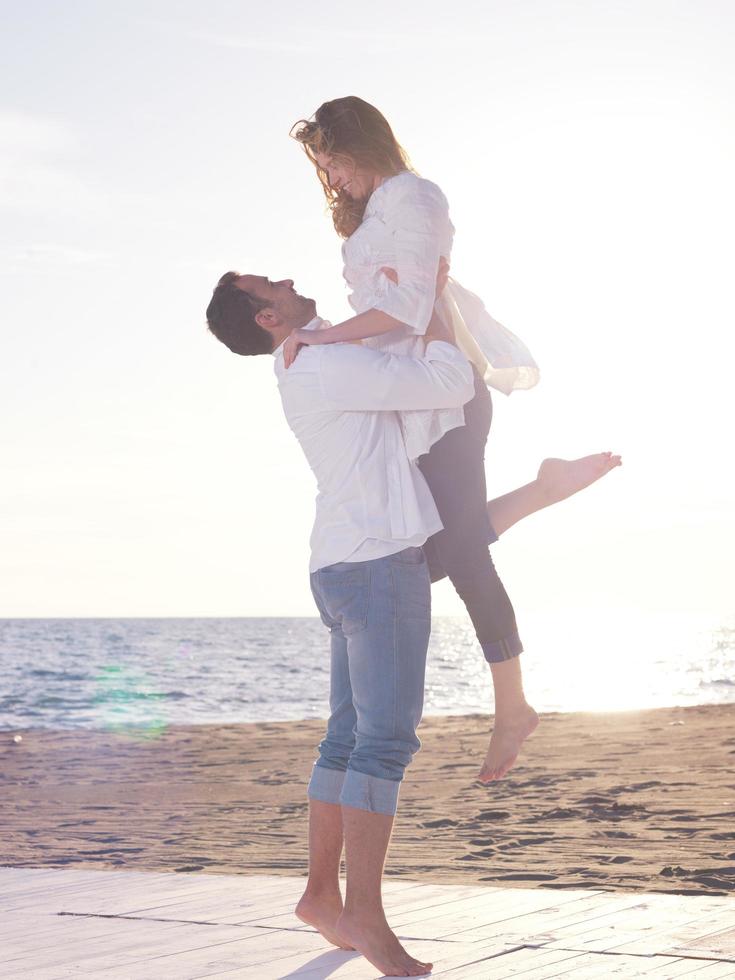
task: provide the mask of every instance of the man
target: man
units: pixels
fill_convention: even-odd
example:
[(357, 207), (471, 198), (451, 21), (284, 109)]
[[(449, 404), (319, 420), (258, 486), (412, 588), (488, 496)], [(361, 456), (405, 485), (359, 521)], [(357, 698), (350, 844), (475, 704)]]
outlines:
[[(296, 913), (335, 944), (359, 950), (376, 968), (389, 975), (418, 976), (432, 969), (408, 954), (388, 926), (381, 902), (382, 873), (405, 769), (420, 744), (415, 732), (422, 712), (425, 665), (430, 629), (430, 580), (422, 546), (442, 525), (423, 475), (406, 454), (397, 410), (459, 407), (474, 397), (473, 371), (439, 318), (430, 324), (424, 358), (401, 357), (350, 344), (306, 347), (287, 372), (283, 363), (283, 344), (294, 328), (318, 329), (325, 323), (317, 316), (315, 302), (296, 293), (291, 279), (273, 283), (265, 277), (228, 273), (221, 278), (206, 313), (210, 331), (238, 354), (272, 353), (285, 415), (318, 479), (317, 513), (311, 538), (311, 587), (321, 617), (331, 634), (331, 714), (309, 785), (309, 879)], [(343, 907), (338, 876), (343, 844), (348, 883)]]

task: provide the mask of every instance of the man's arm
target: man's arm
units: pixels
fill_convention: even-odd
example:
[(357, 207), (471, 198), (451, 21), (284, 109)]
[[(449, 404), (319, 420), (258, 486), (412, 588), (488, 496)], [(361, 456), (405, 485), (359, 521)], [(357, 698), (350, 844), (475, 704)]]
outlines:
[(471, 368), (466, 358), (452, 343), (451, 333), (437, 316), (432, 322), (427, 337), (428, 343), (423, 357), (393, 355), (354, 345), (342, 345), (317, 348), (320, 356), (320, 377), (324, 398), (331, 406), (347, 411), (384, 411), (453, 408), (460, 407), (474, 396), (474, 382)]

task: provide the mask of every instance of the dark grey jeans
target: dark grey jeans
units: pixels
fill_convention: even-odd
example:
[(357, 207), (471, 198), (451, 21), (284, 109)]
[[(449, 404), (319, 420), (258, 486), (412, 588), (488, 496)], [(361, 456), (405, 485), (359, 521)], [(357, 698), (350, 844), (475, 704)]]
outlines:
[(498, 539), (489, 522), (484, 462), (485, 448), (492, 420), (492, 399), (489, 391), (475, 370), (475, 396), (465, 407), (465, 426), (448, 431), (418, 462), (433, 495), (444, 529), (430, 538), (424, 546), (432, 582), (448, 576), (467, 609), (486, 659), (491, 663), (511, 659), (523, 651), (512, 604), (491, 559), (488, 544)]

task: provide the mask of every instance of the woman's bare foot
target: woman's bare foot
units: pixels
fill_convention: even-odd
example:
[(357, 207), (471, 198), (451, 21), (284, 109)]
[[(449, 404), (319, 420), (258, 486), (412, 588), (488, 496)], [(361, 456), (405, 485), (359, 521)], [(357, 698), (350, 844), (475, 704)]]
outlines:
[(422, 976), (431, 972), (433, 964), (419, 962), (405, 950), (389, 926), (382, 912), (368, 911), (356, 915), (343, 912), (337, 924), (340, 934), (374, 966), (384, 974), (390, 976)]
[(500, 719), (496, 716), (494, 727), (487, 753), (478, 778), (481, 782), (486, 783), (502, 778), (513, 766), (524, 741), (538, 726), (539, 719), (535, 710), (529, 704), (525, 703), (507, 719)]
[(621, 456), (606, 452), (591, 455), (572, 460), (549, 458), (541, 462), (537, 477), (538, 482), (548, 500), (549, 504), (558, 502), (589, 486), (618, 466), (622, 465)]
[(311, 895), (307, 890), (302, 897), (296, 907), (295, 914), (305, 923), (313, 927), (326, 939), (334, 945), (346, 950), (352, 950), (354, 947), (341, 937), (336, 927), (336, 923), (343, 911), (343, 903), (340, 893), (330, 894)]

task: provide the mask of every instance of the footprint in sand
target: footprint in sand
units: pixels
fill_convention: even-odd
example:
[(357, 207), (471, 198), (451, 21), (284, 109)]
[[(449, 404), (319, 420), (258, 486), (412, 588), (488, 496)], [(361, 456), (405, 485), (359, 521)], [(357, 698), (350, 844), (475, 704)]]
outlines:
[(610, 788), (610, 793), (617, 794), (624, 792), (636, 792), (662, 785), (662, 781), (653, 780), (651, 781), (615, 786)]
[(590, 815), (592, 819), (604, 819), (613, 821), (617, 821), (628, 818), (643, 820), (649, 819), (653, 814), (649, 813), (644, 806), (632, 804), (621, 804), (613, 801), (613, 803), (604, 805), (596, 804), (591, 807)]
[(278, 810), (279, 814), (284, 815), (295, 815), (305, 813), (308, 805), (305, 803), (295, 803), (291, 804), (285, 804), (279, 807)]
[(480, 878), (481, 881), (489, 880), (502, 881), (552, 881), (557, 879), (557, 875), (549, 873), (540, 873), (520, 873), (500, 875), (484, 878)]
[(518, 848), (547, 843), (556, 839), (553, 835), (551, 836), (544, 836), (520, 838), (506, 842), (499, 846), (499, 850), (504, 851)]
[(580, 815), (579, 811), (575, 809), (561, 808), (556, 808), (537, 815), (532, 818), (533, 822), (538, 822), (546, 820), (569, 819), (577, 819)]
[(446, 818), (440, 818), (434, 820), (428, 821), (421, 824), (422, 828), (430, 828), (432, 829), (450, 827), (455, 827), (459, 825), (459, 821)]

